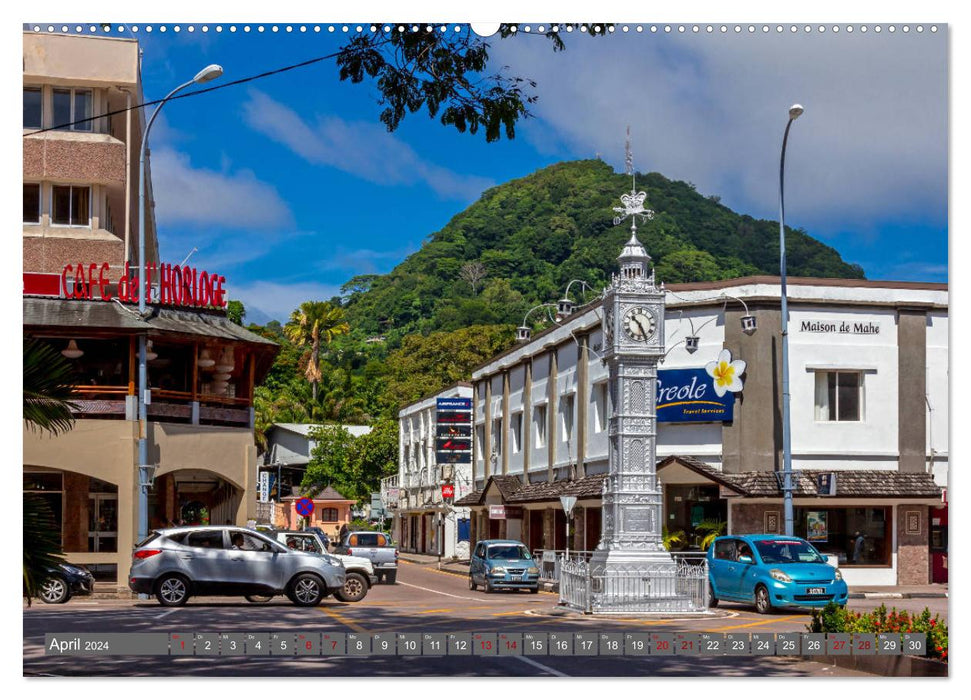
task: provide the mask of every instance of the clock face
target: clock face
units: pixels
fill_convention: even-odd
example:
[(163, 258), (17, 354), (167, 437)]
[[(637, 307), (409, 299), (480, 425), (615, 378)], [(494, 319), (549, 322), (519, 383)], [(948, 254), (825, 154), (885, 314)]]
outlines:
[(648, 309), (641, 307), (636, 307), (631, 309), (624, 315), (623, 322), (623, 330), (627, 337), (635, 341), (645, 341), (654, 335), (656, 328), (656, 320), (654, 314)]

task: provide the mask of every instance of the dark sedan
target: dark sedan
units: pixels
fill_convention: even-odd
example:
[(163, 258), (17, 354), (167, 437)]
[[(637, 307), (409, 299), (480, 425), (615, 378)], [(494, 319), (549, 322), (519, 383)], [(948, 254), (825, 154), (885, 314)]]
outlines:
[(94, 578), (90, 571), (82, 566), (64, 563), (49, 569), (48, 576), (40, 586), (39, 598), (46, 603), (53, 604), (65, 603), (75, 595), (87, 596), (93, 593)]

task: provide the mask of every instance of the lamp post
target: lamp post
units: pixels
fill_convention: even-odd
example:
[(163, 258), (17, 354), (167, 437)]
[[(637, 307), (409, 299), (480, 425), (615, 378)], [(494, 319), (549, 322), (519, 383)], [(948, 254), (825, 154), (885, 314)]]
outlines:
[(784, 532), (788, 537), (794, 534), (792, 491), (791, 441), (788, 345), (788, 317), (784, 206), (784, 166), (787, 141), (791, 125), (805, 110), (800, 104), (794, 104), (789, 110), (789, 120), (786, 127), (781, 151), (779, 185), (780, 220), (780, 256), (781, 302), (782, 366), (783, 460)]
[[(173, 89), (155, 108), (146, 125), (141, 144), (139, 162), (138, 277), (138, 312), (143, 319), (146, 315), (147, 298), (150, 293), (150, 288), (146, 281), (145, 248), (145, 229), (146, 213), (145, 198), (147, 186), (145, 175), (145, 161), (149, 132), (160, 110), (169, 99), (178, 92), (194, 84), (208, 82), (222, 75), (223, 70), (220, 66), (213, 64), (206, 67), (195, 75), (193, 79)], [(138, 509), (138, 540), (143, 540), (148, 535), (148, 489), (152, 481), (152, 467), (148, 463), (147, 428), (147, 402), (148, 396), (146, 335), (142, 333), (139, 337), (138, 409), (139, 428), (138, 451), (139, 500)]]

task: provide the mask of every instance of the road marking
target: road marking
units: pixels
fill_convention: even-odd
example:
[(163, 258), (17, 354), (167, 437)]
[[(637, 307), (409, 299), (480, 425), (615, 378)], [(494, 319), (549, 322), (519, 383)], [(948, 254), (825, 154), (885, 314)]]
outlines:
[(517, 615), (521, 615), (526, 614), (526, 611), (516, 610), (512, 611), (496, 613), (492, 613), (492, 616), (502, 616)]
[(327, 608), (321, 607), (317, 609), (356, 632), (367, 634), (371, 633), (370, 632), (354, 622), (345, 618), (345, 617)]
[(165, 617), (177, 611), (177, 608), (173, 608), (154, 617), (154, 619), (160, 619)]
[(467, 600), (471, 600), (479, 602), (481, 598), (474, 598), (466, 596), (461, 596), (452, 594), (407, 583), (398, 580), (398, 584), (441, 595), (454, 598)]
[(442, 613), (453, 612), (454, 609), (433, 609), (431, 610), (422, 610), (418, 612), (421, 614)]
[(539, 663), (528, 657), (522, 656), (512, 656), (507, 658), (513, 658), (543, 671), (559, 677), (569, 677), (569, 675)]
[(730, 626), (718, 627), (718, 628), (703, 630), (707, 632), (722, 632), (720, 631), (765, 625), (773, 623), (786, 621), (805, 617), (802, 615), (792, 615), (790, 616), (773, 618), (760, 621)]

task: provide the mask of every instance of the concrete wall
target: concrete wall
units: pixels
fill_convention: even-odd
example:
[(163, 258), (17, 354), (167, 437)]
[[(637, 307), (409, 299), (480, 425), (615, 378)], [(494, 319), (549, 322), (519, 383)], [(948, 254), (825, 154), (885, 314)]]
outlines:
[(926, 470), (927, 439), (926, 409), (926, 363), (927, 343), (926, 338), (927, 320), (925, 311), (900, 309), (898, 316), (899, 346), (897, 376), (898, 383), (899, 469), (904, 472), (922, 472)]
[[(929, 510), (928, 506), (910, 505), (901, 505), (896, 508), (895, 526), (897, 533), (897, 585), (924, 585), (930, 581), (931, 569), (929, 546)], [(907, 522), (910, 514), (915, 514), (919, 522), (919, 534), (907, 534)]]
[(25, 83), (43, 81), (55, 84), (70, 85), (76, 84), (112, 86), (120, 84), (134, 86), (138, 83), (138, 44), (135, 40), (23, 32), (23, 70)]

